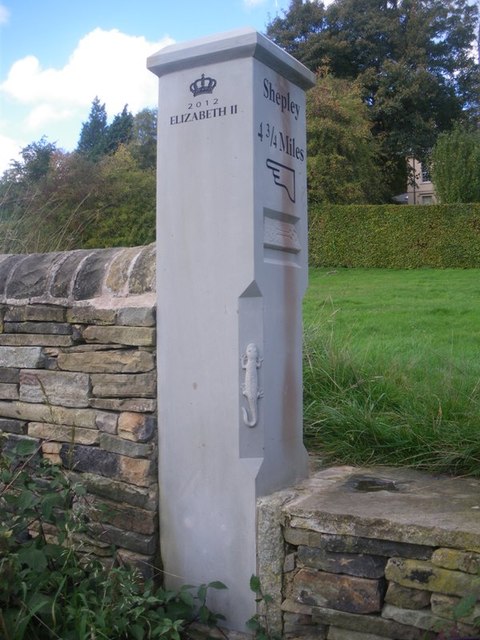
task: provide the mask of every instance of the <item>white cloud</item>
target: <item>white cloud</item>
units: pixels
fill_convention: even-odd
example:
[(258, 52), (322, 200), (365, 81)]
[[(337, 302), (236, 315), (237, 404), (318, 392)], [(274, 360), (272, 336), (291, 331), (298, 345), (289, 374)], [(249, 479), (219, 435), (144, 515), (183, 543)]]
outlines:
[(266, 0), (244, 0), (244, 5), (249, 8), (258, 6), (265, 3)]
[(13, 139), (7, 136), (0, 134), (0, 174), (9, 167), (11, 160), (15, 159), (19, 159), (19, 155), (23, 146)]
[(32, 130), (52, 122), (64, 119), (80, 108), (84, 111), (96, 95), (105, 103), (109, 114), (118, 113), (126, 103), (134, 114), (146, 106), (156, 105), (156, 88), (157, 78), (146, 70), (146, 58), (157, 50), (174, 41), (167, 37), (156, 43), (149, 42), (143, 37), (127, 35), (115, 29), (108, 31), (97, 28), (81, 39), (64, 68), (43, 68), (36, 56), (28, 56), (15, 62), (10, 69), (6, 80), (0, 86), (0, 90), (11, 98), (26, 106), (32, 106), (32, 110), (27, 117), (25, 125)]
[(8, 9), (5, 5), (1, 4), (0, 5), (0, 25), (7, 24), (9, 20), (10, 14), (9, 10)]

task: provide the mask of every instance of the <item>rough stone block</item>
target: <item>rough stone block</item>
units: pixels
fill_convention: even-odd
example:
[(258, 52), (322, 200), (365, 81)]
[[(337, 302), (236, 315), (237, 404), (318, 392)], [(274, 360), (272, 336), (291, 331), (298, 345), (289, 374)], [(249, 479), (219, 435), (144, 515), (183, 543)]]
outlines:
[(155, 411), (157, 404), (155, 399), (141, 398), (92, 398), (90, 401), (90, 406), (94, 408), (109, 411), (116, 411), (139, 412), (150, 413)]
[(26, 422), (21, 420), (10, 419), (0, 418), (0, 431), (5, 432), (21, 435), (26, 435)]
[(138, 533), (146, 535), (152, 535), (158, 528), (158, 518), (155, 512), (149, 511), (130, 505), (124, 505), (117, 502), (105, 500), (102, 500), (98, 499), (89, 499), (89, 513), (93, 520), (103, 523), (107, 523), (125, 531)]
[(117, 311), (116, 323), (119, 325), (144, 327), (142, 326), (153, 327), (156, 323), (156, 312), (155, 307), (126, 307)]
[(474, 605), (471, 611), (466, 616), (459, 617), (456, 609), (461, 601), (461, 597), (446, 596), (439, 594), (432, 594), (431, 599), (431, 609), (433, 614), (441, 618), (445, 618), (451, 620), (457, 620), (466, 625), (472, 625), (480, 619), (480, 604)]
[(421, 590), (404, 587), (396, 583), (393, 582), (389, 583), (385, 599), (386, 602), (395, 606), (408, 609), (422, 609), (429, 606), (430, 602), (430, 592)]
[(111, 435), (106, 433), (101, 433), (99, 443), (103, 449), (134, 458), (148, 458), (151, 456), (153, 449), (152, 445), (148, 444), (142, 444)]
[(132, 247), (130, 248), (124, 249), (115, 256), (110, 263), (105, 283), (107, 288), (115, 294), (124, 296), (128, 295), (128, 282), (132, 266), (142, 251), (142, 247)]
[(99, 448), (80, 445), (62, 445), (61, 456), (64, 466), (78, 472), (88, 472), (120, 480), (134, 485), (146, 487), (152, 483), (154, 466), (150, 460), (129, 458), (112, 452), (103, 450)]
[(337, 627), (330, 627), (327, 636), (327, 640), (385, 640), (386, 636), (380, 636), (376, 634), (366, 633), (349, 630), (341, 629)]
[(78, 250), (76, 251), (64, 253), (62, 257), (63, 259), (53, 278), (50, 290), (51, 294), (56, 298), (70, 298), (72, 291), (74, 277), (80, 264), (91, 252), (88, 250)]
[(67, 347), (73, 344), (72, 336), (60, 335), (34, 334), (0, 334), (0, 345), (4, 346), (17, 347), (44, 346), (42, 347), (50, 346)]
[(5, 295), (5, 291), (8, 280), (8, 276), (13, 272), (15, 268), (26, 256), (22, 254), (20, 254), (5, 256), (0, 262), (0, 296)]
[(10, 322), (25, 322), (29, 321), (42, 322), (57, 322), (61, 323), (65, 321), (66, 311), (65, 307), (49, 305), (23, 305), (19, 306), (9, 306), (5, 313), (5, 321)]
[(90, 252), (82, 261), (76, 274), (72, 290), (72, 295), (75, 300), (87, 300), (99, 296), (102, 292), (105, 278), (110, 261), (119, 251), (118, 249), (102, 250), (91, 250)]
[(27, 346), (23, 347), (0, 346), (0, 367), (5, 368), (11, 368), (28, 369), (42, 367), (44, 358), (42, 350), (40, 347), (31, 347)]
[(446, 569), (440, 568), (428, 562), (396, 558), (391, 558), (387, 564), (385, 574), (387, 579), (398, 583), (404, 586), (449, 595), (459, 595), (472, 594), (480, 598), (480, 577)]
[(98, 309), (93, 306), (88, 306), (86, 307), (73, 307), (67, 310), (67, 318), (68, 322), (82, 324), (91, 324), (110, 325), (115, 323), (116, 311), (113, 309)]
[[(283, 617), (284, 625), (283, 629), (285, 633), (300, 633), (305, 630), (306, 626), (311, 632), (313, 624), (312, 620), (311, 615), (291, 613), (284, 613)], [(327, 629), (325, 626), (323, 630)]]
[(292, 597), (299, 602), (315, 606), (323, 606), (344, 611), (363, 614), (381, 611), (383, 591), (380, 581), (316, 571), (308, 568), (303, 568), (298, 571), (293, 580), (292, 591)]
[(150, 441), (156, 432), (156, 426), (157, 422), (155, 416), (131, 412), (122, 412), (119, 417), (118, 424), (118, 435), (123, 438), (132, 441), (145, 443)]
[(129, 294), (142, 294), (150, 291), (154, 292), (156, 287), (156, 246), (153, 242), (152, 244), (144, 247), (136, 260), (131, 271), (129, 281)]
[(60, 455), (61, 444), (57, 442), (43, 442), (41, 446), (42, 448), (42, 455), (44, 459), (49, 460), (53, 464), (60, 465), (62, 462)]
[(28, 426), (28, 435), (34, 437), (42, 439), (68, 443), (72, 442), (85, 445), (90, 445), (95, 444), (99, 441), (100, 435), (96, 430), (70, 426), (44, 423), (31, 422)]
[(155, 534), (149, 536), (129, 531), (124, 531), (111, 525), (110, 524), (94, 524), (89, 527), (96, 538), (100, 540), (134, 552), (146, 555), (153, 555), (157, 553), (158, 540)]
[(57, 335), (70, 335), (72, 332), (71, 324), (58, 322), (46, 322), (24, 321), (22, 322), (4, 322), (4, 332), (7, 333), (34, 334)]
[(48, 289), (48, 285), (51, 273), (52, 265), (61, 258), (61, 254), (31, 254), (26, 256), (17, 264), (15, 270), (12, 272), (6, 288), (6, 294), (8, 298), (23, 299), (28, 299), (44, 295)]
[[(390, 619), (405, 625), (413, 626), (419, 629), (428, 630), (438, 632), (443, 631), (448, 632), (453, 630), (454, 626), (453, 622), (449, 624), (445, 619), (434, 615), (430, 611), (422, 610), (417, 611), (406, 609), (402, 609), (386, 603), (382, 611), (382, 617)], [(474, 628), (459, 624), (457, 629), (461, 632), (467, 634), (474, 632)]]
[(99, 412), (96, 416), (95, 421), (97, 427), (102, 433), (116, 434), (117, 432), (118, 414), (116, 413)]
[(118, 397), (122, 398), (129, 397), (155, 397), (156, 393), (156, 376), (155, 372), (141, 374), (92, 374), (91, 378), (93, 387), (93, 395), (100, 397), (113, 398)]
[(317, 547), (332, 553), (361, 553), (375, 556), (398, 557), (403, 557), (426, 560), (430, 559), (434, 547), (420, 545), (346, 535), (329, 534), (298, 528), (286, 527), (284, 534), (285, 540), (294, 546), (303, 545), (310, 547)]
[(445, 548), (438, 548), (433, 554), (431, 560), (434, 565), (453, 570), (457, 570), (473, 574), (480, 574), (480, 554), (472, 552)]
[(112, 350), (110, 351), (98, 351), (78, 353), (60, 353), (58, 359), (58, 367), (62, 370), (95, 373), (130, 373), (147, 372), (154, 369), (155, 362), (152, 354), (144, 351), (130, 350)]
[(95, 420), (97, 412), (92, 409), (74, 409), (55, 406), (50, 406), (43, 404), (34, 404), (16, 401), (12, 402), (4, 402), (0, 401), (0, 416), (8, 418), (16, 418), (28, 421), (39, 422), (47, 422), (96, 429)]
[(122, 564), (135, 569), (142, 575), (145, 580), (150, 580), (154, 578), (157, 572), (155, 565), (155, 556), (151, 555), (145, 555), (132, 552), (125, 549), (117, 549), (117, 556)]
[(126, 503), (151, 511), (158, 512), (158, 488), (156, 484), (146, 488), (135, 486), (113, 479), (87, 472), (83, 473), (70, 472), (73, 481), (78, 482), (84, 485), (89, 493), (118, 502)]
[(0, 383), (17, 384), (19, 381), (19, 368), (5, 368), (1, 367), (0, 370)]
[(438, 634), (433, 632), (398, 623), (393, 620), (382, 618), (376, 615), (362, 615), (345, 612), (322, 607), (313, 607), (312, 612), (312, 621), (337, 627), (356, 632), (369, 633), (397, 640), (434, 640)]
[(85, 341), (97, 343), (111, 343), (129, 346), (155, 346), (155, 329), (148, 327), (112, 326), (96, 326), (92, 325), (87, 327), (83, 331), (83, 337)]
[(333, 573), (344, 574), (368, 578), (378, 578), (383, 577), (386, 563), (386, 558), (379, 556), (375, 556), (359, 554), (339, 553), (333, 553), (317, 548), (300, 545), (297, 553), (299, 565), (310, 567)]
[(18, 386), (15, 384), (0, 383), (0, 398), (3, 400), (18, 400), (19, 397)]
[(52, 405), (60, 405), (66, 407), (87, 407), (89, 404), (89, 399), (90, 383), (89, 376), (83, 373), (77, 373), (50, 371), (32, 371), (26, 370), (21, 372), (20, 377), (20, 400), (33, 403), (44, 403)]

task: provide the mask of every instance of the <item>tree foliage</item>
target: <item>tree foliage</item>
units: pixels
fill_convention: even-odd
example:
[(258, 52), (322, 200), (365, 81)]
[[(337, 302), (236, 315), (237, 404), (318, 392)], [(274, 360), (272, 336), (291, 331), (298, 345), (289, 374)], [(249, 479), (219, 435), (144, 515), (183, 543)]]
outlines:
[(336, 0), (326, 8), (320, 0), (292, 0), (288, 11), (273, 20), (267, 27), (267, 35), (314, 71), (327, 64), (335, 77), (359, 81), (362, 88), (362, 97), (368, 107), (374, 133), (382, 144), (383, 154), (389, 160), (390, 188), (393, 194), (405, 178), (405, 157), (411, 153), (422, 160), (434, 144), (439, 132), (449, 130), (460, 117), (471, 119), (479, 116), (479, 67), (475, 60), (472, 47), (475, 37), (477, 8), (467, 0)]
[(366, 107), (362, 102), (360, 86), (343, 79), (335, 78), (325, 70), (318, 74), (316, 86), (308, 92), (307, 103), (308, 166), (308, 183), (310, 200), (314, 202), (328, 202), (342, 204), (378, 202), (382, 200), (382, 190), (383, 178), (380, 167), (379, 144), (372, 135)]
[[(156, 115), (153, 110), (145, 110), (133, 117), (125, 106), (108, 127), (106, 109), (97, 98), (93, 101), (89, 121), (83, 125), (78, 150), (72, 153), (64, 152), (44, 138), (25, 147), (19, 160), (11, 163), (11, 167), (0, 179), (0, 253), (51, 251), (86, 247), (131, 246), (149, 243), (155, 239), (155, 189)], [(94, 134), (95, 130), (99, 132), (99, 141)]]
[(432, 177), (437, 195), (443, 204), (480, 202), (480, 129), (457, 126), (451, 132), (440, 134), (432, 153)]

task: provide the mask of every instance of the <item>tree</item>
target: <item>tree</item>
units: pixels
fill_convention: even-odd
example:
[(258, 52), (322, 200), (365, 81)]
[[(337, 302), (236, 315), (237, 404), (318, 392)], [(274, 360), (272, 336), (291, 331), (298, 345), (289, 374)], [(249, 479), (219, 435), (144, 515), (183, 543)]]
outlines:
[(327, 61), (334, 77), (358, 80), (362, 87), (364, 103), (368, 106), (374, 132), (382, 143), (383, 152), (391, 168), (390, 187), (393, 193), (405, 177), (405, 155), (411, 153), (421, 160), (432, 147), (439, 132), (449, 130), (460, 116), (468, 117), (478, 111), (479, 68), (472, 52), (478, 10), (467, 0), (335, 0), (326, 10), (319, 0), (307, 2), (293, 0), (283, 18), (276, 18), (267, 28), (267, 33), (272, 39), (315, 71)]
[(15, 160), (10, 163), (10, 167), (5, 174), (4, 179), (8, 181), (27, 183), (34, 183), (38, 182), (47, 175), (52, 157), (57, 150), (55, 143), (49, 143), (44, 135), (38, 142), (33, 142), (22, 149), (20, 153), (22, 160)]
[(457, 126), (451, 132), (440, 134), (432, 153), (432, 178), (437, 195), (442, 203), (457, 203), (480, 202), (480, 129), (475, 129), (471, 127)]
[(105, 104), (101, 104), (99, 98), (95, 97), (92, 104), (88, 120), (83, 123), (77, 148), (77, 152), (87, 157), (91, 160), (96, 161), (106, 153), (107, 141), (107, 116)]
[(381, 172), (379, 146), (372, 134), (366, 106), (362, 103), (360, 86), (347, 80), (335, 78), (325, 70), (319, 74), (315, 87), (308, 92), (307, 102), (308, 174), (309, 197), (312, 201), (342, 204), (365, 203), (373, 203), (381, 201), (384, 196), (382, 192), (383, 177)]
[(128, 143), (133, 138), (133, 127), (134, 119), (132, 114), (128, 111), (127, 106), (129, 105), (125, 105), (121, 113), (116, 115), (115, 116), (112, 122), (107, 128), (105, 136), (105, 149), (106, 153), (113, 153), (118, 149), (120, 145)]
[(157, 110), (152, 108), (145, 108), (135, 115), (133, 119), (133, 127), (132, 138), (129, 147), (130, 151), (137, 161), (142, 169), (156, 169), (157, 135)]

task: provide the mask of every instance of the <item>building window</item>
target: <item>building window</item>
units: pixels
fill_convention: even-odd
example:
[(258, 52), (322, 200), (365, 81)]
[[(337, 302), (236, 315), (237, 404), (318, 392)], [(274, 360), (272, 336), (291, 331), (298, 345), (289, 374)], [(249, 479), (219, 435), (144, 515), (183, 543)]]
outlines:
[(431, 195), (425, 195), (421, 196), (421, 204), (425, 205), (429, 205), (433, 204), (433, 196)]
[(422, 175), (422, 182), (431, 182), (431, 178), (429, 166), (425, 164), (422, 164), (421, 177)]

